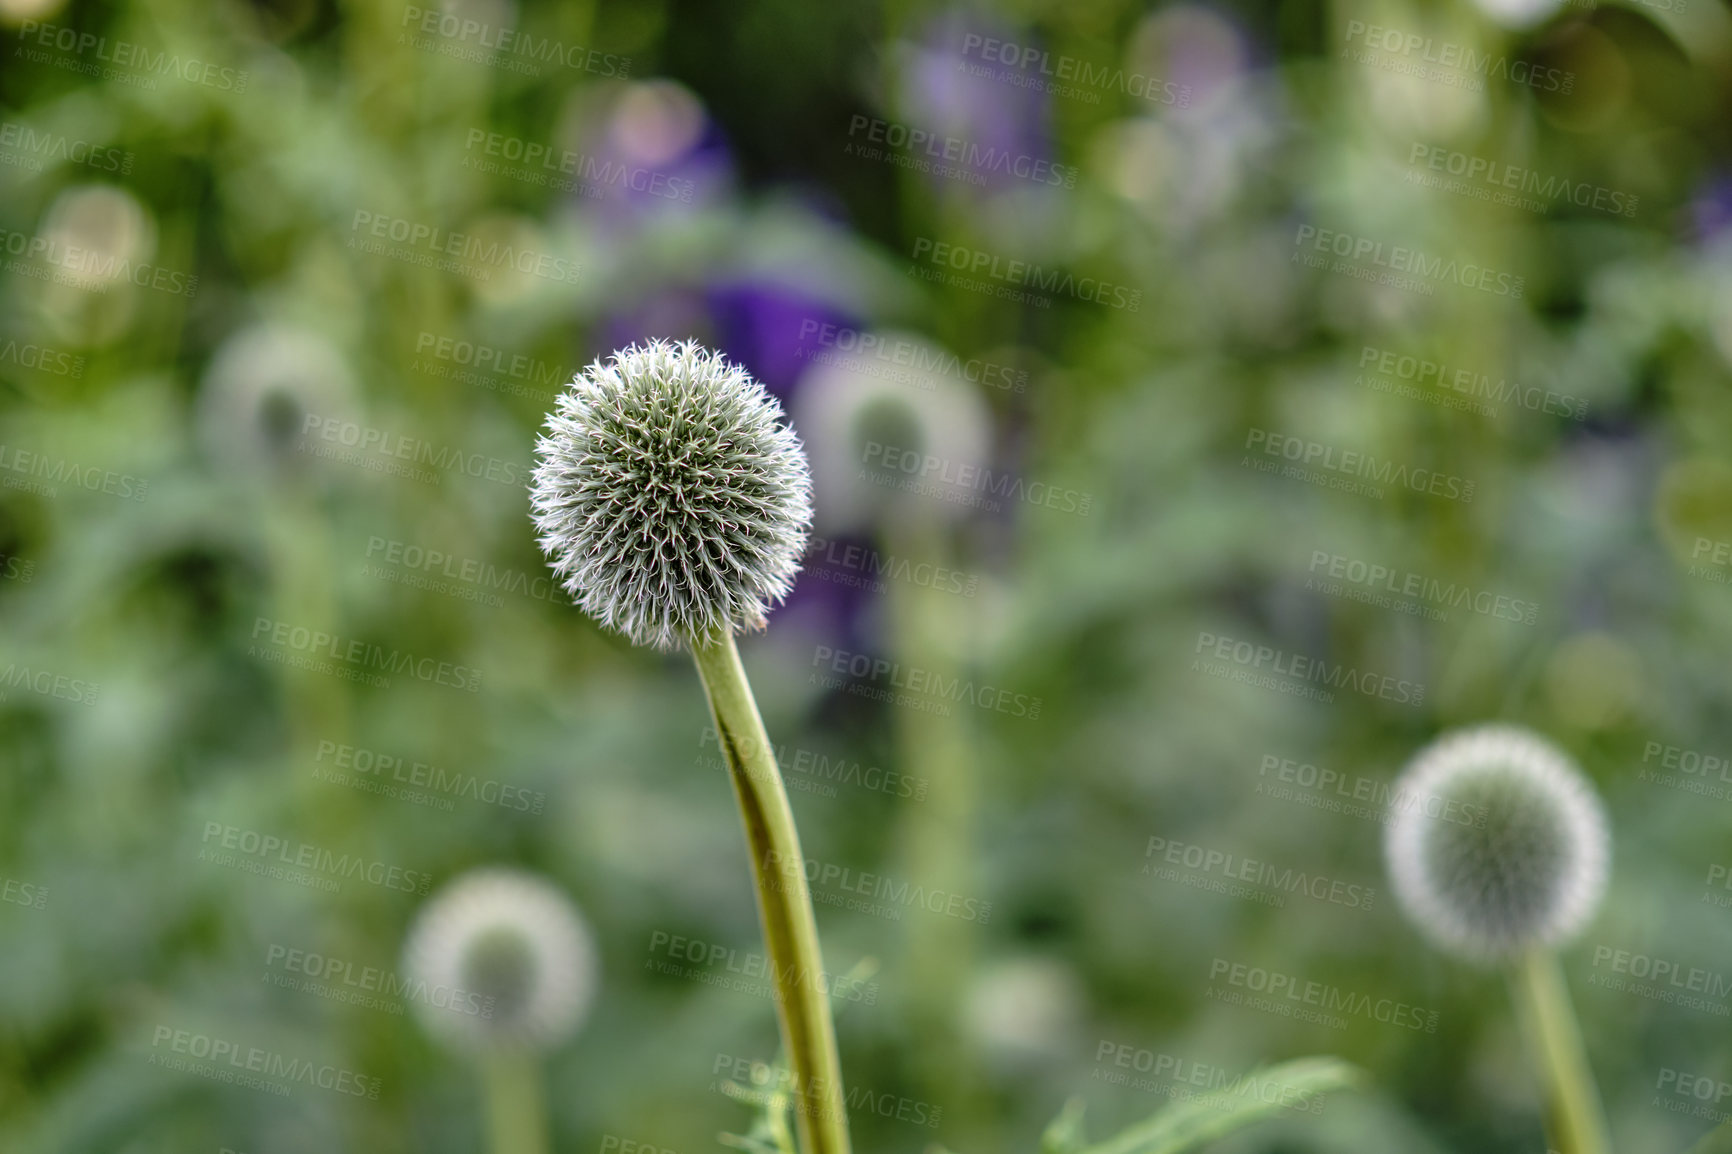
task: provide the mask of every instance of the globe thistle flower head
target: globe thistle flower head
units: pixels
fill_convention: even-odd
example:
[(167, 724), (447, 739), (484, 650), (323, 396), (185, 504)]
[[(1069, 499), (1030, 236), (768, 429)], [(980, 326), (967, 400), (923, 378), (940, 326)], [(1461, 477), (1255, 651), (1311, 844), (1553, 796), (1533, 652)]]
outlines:
[(1563, 6), (1564, 0), (1475, 0), (1475, 5), (1481, 12), (1495, 22), (1508, 28), (1523, 29), (1531, 27), (1547, 19)]
[(790, 593), (811, 520), (811, 480), (803, 450), (793, 431), (780, 423), (782, 408), (748, 372), (695, 342), (655, 342), (618, 351), (608, 363), (593, 363), (562, 393), (538, 443), (531, 501), (540, 545), (569, 593), (583, 610), (637, 644), (672, 649), (688, 641), (764, 625), (769, 607)]
[(1075, 1049), (1086, 1014), (1086, 998), (1073, 969), (1062, 961), (1024, 955), (990, 964), (974, 981), (960, 1006), (963, 1030), (994, 1065), (1006, 1070), (1030, 1068), (1049, 1060), (1063, 1058)]
[(1496, 962), (1533, 947), (1553, 945), (1573, 935), (1593, 913), (1604, 891), (1609, 868), (1610, 838), (1603, 808), (1592, 787), (1565, 753), (1538, 735), (1514, 726), (1488, 725), (1447, 734), (1419, 752), (1397, 783), (1394, 794), (1414, 804), (1398, 804), (1385, 838), (1386, 858), (1396, 896), (1417, 927), (1443, 949), (1476, 960)]
[(541, 878), (513, 870), (490, 868), (467, 873), (433, 896), (418, 915), (404, 947), (404, 971), (416, 988), (428, 991), (414, 1003), (428, 1030), (445, 1043), (467, 1050), (551, 1049), (567, 1038), (580, 1023), (593, 997), (597, 966), (590, 934), (580, 915), (560, 891)]
[(925, 366), (944, 364), (951, 354), (916, 335), (891, 331), (873, 334), (883, 347), (910, 350), (911, 365), (892, 376), (858, 356), (813, 365), (802, 377), (794, 403), (796, 416), (813, 449), (819, 524), (831, 532), (851, 532), (904, 517), (946, 520), (961, 518), (980, 503), (979, 485), (963, 479), (983, 477), (990, 463), (991, 418), (989, 406), (969, 381)]
[(326, 339), (313, 332), (272, 322), (247, 328), (225, 340), (206, 371), (198, 402), (199, 433), (206, 451), (227, 470), (238, 475), (277, 479), (312, 471), (314, 460), (297, 451), (308, 416), (346, 420), (355, 415), (357, 389), (344, 358)]

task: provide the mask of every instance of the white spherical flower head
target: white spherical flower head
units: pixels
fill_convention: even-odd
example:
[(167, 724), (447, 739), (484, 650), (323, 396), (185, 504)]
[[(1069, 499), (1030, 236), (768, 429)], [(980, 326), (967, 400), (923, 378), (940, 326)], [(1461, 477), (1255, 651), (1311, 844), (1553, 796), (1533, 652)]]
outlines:
[(893, 348), (905, 353), (907, 364), (874, 361), (870, 354), (843, 352), (816, 363), (803, 375), (795, 402), (796, 416), (814, 450), (819, 524), (831, 531), (856, 531), (885, 518), (914, 512), (941, 518), (960, 517), (980, 504), (982, 479), (989, 479), (991, 419), (988, 405), (971, 382), (933, 367), (958, 362), (953, 355), (912, 333), (871, 333), (878, 348)]
[(405, 944), (404, 969), (409, 979), (427, 992), (413, 1003), (429, 1031), (446, 1043), (470, 1050), (552, 1049), (577, 1028), (593, 997), (598, 967), (588, 927), (563, 893), (542, 878), (512, 870), (492, 868), (467, 873), (433, 896), (418, 915)]
[(357, 389), (343, 356), (318, 333), (273, 323), (252, 326), (224, 340), (207, 369), (198, 402), (199, 432), (207, 452), (225, 467), (236, 474), (273, 476), (299, 472), (310, 468), (315, 459), (297, 450), (311, 417), (327, 427), (329, 422), (350, 420), (355, 414)]
[(1591, 785), (1562, 750), (1532, 732), (1513, 726), (1487, 725), (1445, 735), (1418, 753), (1395, 786), (1396, 816), (1386, 830), (1385, 851), (1394, 891), (1412, 921), (1442, 948), (1481, 961), (1504, 960), (1532, 947), (1556, 944), (1576, 933), (1597, 908), (1609, 874), (1610, 836), (1602, 806)]
[(1085, 997), (1074, 971), (1067, 964), (1047, 958), (1021, 957), (992, 964), (976, 978), (961, 1007), (964, 1029), (997, 1065), (1013, 1067), (1065, 1055), (1077, 1042), (1086, 1013)]
[(1563, 6), (1564, 0), (1475, 0), (1475, 6), (1483, 13), (1501, 25), (1518, 29), (1530, 27), (1550, 17)]
[(811, 480), (803, 450), (793, 431), (781, 424), (782, 408), (748, 372), (698, 344), (659, 342), (618, 351), (609, 363), (594, 363), (560, 397), (538, 446), (531, 502), (542, 548), (580, 608), (637, 644), (667, 649), (741, 629), (763, 627), (768, 609), (790, 592), (811, 520)]

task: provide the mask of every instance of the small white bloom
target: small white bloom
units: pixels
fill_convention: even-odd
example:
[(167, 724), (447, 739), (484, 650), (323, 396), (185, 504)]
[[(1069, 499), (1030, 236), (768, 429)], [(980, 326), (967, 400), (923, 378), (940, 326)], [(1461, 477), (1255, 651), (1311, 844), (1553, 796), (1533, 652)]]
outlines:
[(1063, 1057), (1074, 1051), (1086, 1012), (1086, 1001), (1079, 981), (1070, 965), (1053, 959), (1030, 956), (999, 961), (978, 974), (962, 1005), (964, 1028), (996, 1065), (1012, 1068)]
[(1564, 6), (1565, 0), (1474, 0), (1476, 7), (1484, 14), (1496, 22), (1509, 28), (1524, 29), (1533, 26), (1549, 18)]
[(1394, 794), (1415, 804), (1396, 803), (1396, 816), (1386, 830), (1385, 853), (1395, 892), (1411, 920), (1442, 949), (1479, 960), (1505, 959), (1532, 947), (1556, 944), (1576, 933), (1597, 908), (1608, 878), (1611, 839), (1601, 804), (1591, 785), (1562, 750), (1528, 730), (1508, 725), (1487, 725), (1446, 734), (1418, 754), (1396, 784)]
[(129, 191), (114, 185), (88, 184), (68, 188), (57, 197), (43, 221), (42, 232), (52, 245), (51, 252), (66, 252), (65, 270), (84, 287), (126, 283), (129, 265), (150, 261), (156, 250), (156, 229), (148, 212)]
[(227, 468), (241, 474), (269, 474), (311, 467), (315, 458), (296, 455), (309, 415), (325, 420), (345, 420), (354, 415), (356, 388), (342, 355), (327, 341), (313, 332), (272, 323), (247, 328), (224, 340), (205, 373), (198, 400), (199, 435), (205, 450)]
[(426, 994), (413, 1002), (428, 1030), (445, 1042), (464, 1049), (552, 1049), (574, 1032), (589, 1008), (597, 981), (597, 962), (589, 930), (572, 903), (553, 885), (534, 875), (502, 868), (483, 868), (464, 874), (430, 898), (416, 919), (405, 944), (404, 970), (411, 982), (424, 983)]
[(803, 451), (793, 431), (780, 423), (781, 407), (748, 372), (695, 343), (655, 342), (618, 351), (609, 363), (592, 363), (561, 396), (538, 444), (531, 500), (541, 547), (569, 592), (583, 610), (636, 643), (666, 649), (728, 631), (763, 627), (769, 607), (790, 592), (811, 520), (811, 480)]
[(955, 358), (915, 334), (889, 332), (874, 334), (879, 348), (908, 349), (908, 356), (899, 361), (881, 360), (870, 354), (836, 350), (803, 374), (794, 404), (796, 416), (813, 452), (818, 517), (827, 532), (863, 529), (892, 509), (916, 508), (939, 517), (960, 516), (989, 496), (990, 413), (986, 403), (971, 383), (929, 368)]

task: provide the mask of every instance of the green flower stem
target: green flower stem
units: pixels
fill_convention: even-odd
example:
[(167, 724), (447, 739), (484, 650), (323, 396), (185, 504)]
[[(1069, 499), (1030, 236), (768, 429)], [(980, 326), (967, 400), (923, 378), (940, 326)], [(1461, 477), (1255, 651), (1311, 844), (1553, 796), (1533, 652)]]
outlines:
[(803, 1154), (848, 1154), (849, 1142), (838, 1051), (828, 996), (824, 988), (820, 946), (794, 819), (775, 758), (731, 634), (723, 633), (718, 639), (692, 641), (691, 649), (709, 701), (720, 747), (735, 790), (747, 836), (762, 923), (775, 986), (783, 1044), (793, 1077), (792, 1094)]
[[(897, 831), (905, 875), (922, 879), (933, 891), (979, 895), (974, 838), (979, 778), (977, 740), (971, 721), (960, 708), (943, 713), (894, 708), (891, 721), (895, 752), (904, 772), (928, 788), (924, 800), (904, 807)], [(947, 918), (911, 918), (905, 930), (906, 972), (922, 975), (908, 993), (917, 1042), (911, 1066), (963, 1130), (990, 1117), (976, 1066), (956, 1025), (956, 1009), (965, 995), (980, 924), (974, 920)], [(890, 582), (888, 603), (895, 653), (906, 665), (927, 671), (932, 682), (961, 684), (969, 679), (957, 656), (958, 641), (974, 632), (974, 602), (932, 584)], [(925, 510), (912, 507), (884, 532), (889, 553), (953, 572), (958, 566), (939, 524)]]
[(1607, 1125), (1580, 1034), (1579, 1027), (1556, 956), (1550, 949), (1531, 950), (1517, 964), (1517, 971), (1511, 975), (1513, 993), (1525, 1019), (1532, 1044), (1547, 1083), (1549, 1127), (1562, 1154), (1611, 1154)]
[(490, 1136), (490, 1154), (546, 1154), (549, 1148), (539, 1060), (532, 1052), (521, 1050), (498, 1050), (483, 1057), (483, 1076), (485, 1083)]

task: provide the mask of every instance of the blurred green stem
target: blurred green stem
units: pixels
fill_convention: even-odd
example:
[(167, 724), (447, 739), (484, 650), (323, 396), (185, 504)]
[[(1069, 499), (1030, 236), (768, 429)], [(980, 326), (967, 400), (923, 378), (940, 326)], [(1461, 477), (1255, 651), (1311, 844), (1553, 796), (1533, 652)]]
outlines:
[(1611, 1154), (1606, 1121), (1586, 1055), (1577, 1021), (1555, 952), (1538, 948), (1524, 955), (1511, 977), (1513, 993), (1527, 1025), (1531, 1045), (1546, 1081), (1549, 1102), (1548, 1127), (1562, 1154)]
[[(899, 830), (904, 869), (934, 891), (979, 895), (975, 864), (975, 811), (978, 804), (978, 757), (969, 720), (956, 708), (943, 712), (894, 708), (891, 712), (896, 756), (904, 773), (928, 787), (923, 799), (904, 808)], [(919, 1044), (911, 1063), (922, 1079), (947, 1106), (947, 1113), (967, 1124), (986, 1124), (991, 1114), (977, 1094), (978, 1083), (958, 1020), (958, 1008), (965, 998), (980, 924), (964, 918), (912, 918), (906, 929), (906, 972), (920, 976), (907, 993)], [(974, 601), (934, 583), (895, 581), (886, 594), (896, 660), (926, 671), (937, 684), (961, 684), (969, 679), (958, 658), (959, 638), (968, 638), (974, 625)], [(884, 529), (887, 551), (918, 566), (954, 571), (958, 568), (939, 522), (911, 507), (904, 516)]]
[(775, 757), (730, 633), (715, 639), (691, 641), (692, 652), (708, 698), (718, 738), (742, 814), (777, 1001), (783, 1043), (794, 1081), (791, 1089), (803, 1154), (848, 1154), (849, 1142), (838, 1053), (828, 994), (824, 987), (821, 951), (795, 823)]
[(489, 1123), (491, 1154), (547, 1154), (548, 1144), (539, 1060), (532, 1052), (520, 1050), (502, 1050), (488, 1054), (483, 1061)]

